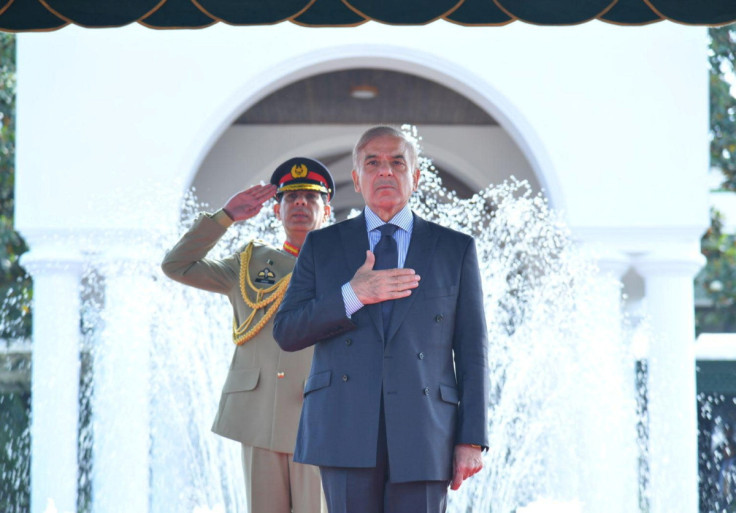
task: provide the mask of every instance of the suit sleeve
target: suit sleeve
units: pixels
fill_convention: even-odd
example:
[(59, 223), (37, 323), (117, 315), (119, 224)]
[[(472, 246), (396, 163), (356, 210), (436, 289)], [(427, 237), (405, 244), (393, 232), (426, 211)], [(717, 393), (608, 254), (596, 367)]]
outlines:
[(481, 281), (475, 244), (472, 238), (466, 249), (463, 259), (453, 338), (453, 346), (457, 379), (460, 396), (459, 411), (456, 439), (456, 444), (476, 444), (488, 447), (487, 416), (489, 395), (488, 370), (488, 344)]
[[(273, 335), (280, 347), (286, 351), (296, 351), (345, 332), (355, 329), (356, 325), (346, 316), (341, 289), (342, 284), (334, 283), (329, 279), (328, 272), (319, 273), (315, 265), (319, 260), (316, 256), (322, 247), (315, 240), (314, 233), (310, 231), (300, 252), (288, 289), (275, 317)], [(324, 279), (323, 287), (317, 287), (317, 279)]]
[(164, 274), (175, 281), (209, 291), (227, 294), (239, 278), (234, 270), (238, 268), (237, 262), (230, 261), (238, 258), (234, 256), (224, 260), (207, 259), (206, 256), (224, 234), (226, 229), (206, 215), (202, 215), (195, 222), (190, 229), (165, 256), (161, 266)]

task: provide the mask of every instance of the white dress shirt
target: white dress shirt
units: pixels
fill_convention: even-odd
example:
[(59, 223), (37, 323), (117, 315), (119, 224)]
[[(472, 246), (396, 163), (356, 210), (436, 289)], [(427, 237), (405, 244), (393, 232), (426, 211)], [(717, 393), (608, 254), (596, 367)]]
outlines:
[[(390, 223), (396, 225), (398, 228), (393, 235), (393, 237), (397, 244), (398, 252), (398, 268), (403, 268), (405, 263), (406, 258), (413, 229), (413, 215), (407, 203), (404, 208), (395, 215), (388, 223), (384, 223), (371, 209), (366, 206), (364, 210), (366, 222), (366, 228), (369, 239), (369, 246), (371, 251), (374, 251), (375, 246), (381, 238), (380, 226)], [(345, 306), (346, 314), (349, 317), (365, 305), (358, 299), (349, 282), (342, 286), (342, 294)]]

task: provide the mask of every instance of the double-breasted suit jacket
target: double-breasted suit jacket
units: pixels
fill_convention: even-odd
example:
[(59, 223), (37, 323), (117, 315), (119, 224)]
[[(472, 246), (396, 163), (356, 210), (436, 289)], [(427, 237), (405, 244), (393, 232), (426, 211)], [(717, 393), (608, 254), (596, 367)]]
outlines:
[(340, 287), (349, 281), (364, 262), (369, 243), (364, 215), (351, 219), (309, 234), (304, 244), (288, 290), (274, 322), (274, 336), (282, 348), (291, 351), (314, 346), (313, 364), (304, 391), (305, 396), (294, 457), (295, 461), (322, 466), (349, 467), (375, 467), (380, 405), (383, 400), (391, 482), (451, 480), (454, 445), (463, 443), (487, 446), (487, 422), (488, 378), (487, 341), (480, 276), (473, 238), (414, 216), (414, 226), (405, 265), (421, 276), (419, 286), (407, 297), (395, 301), (386, 340), (383, 334), (380, 303), (365, 306), (347, 318)]
[[(304, 384), (310, 368), (312, 349), (291, 354), (280, 349), (272, 337), (272, 319), (254, 338), (235, 348), (231, 364), (223, 388), (218, 410), (212, 428), (215, 433), (247, 445), (284, 453), (293, 453), (302, 402)], [(226, 229), (204, 214), (166, 255), (161, 267), (167, 276), (185, 284), (226, 295), (230, 301), (238, 325), (250, 315), (252, 310), (243, 300), (240, 289), (240, 255), (236, 254), (221, 260), (207, 259), (206, 255), (223, 235)], [(274, 274), (274, 279), (279, 280), (292, 271), (296, 258), (283, 251), (261, 243), (255, 243), (248, 268), (251, 277), (256, 277), (259, 271), (269, 268)], [(253, 326), (263, 317), (264, 309), (256, 313)], [(266, 289), (270, 284), (255, 284)]]

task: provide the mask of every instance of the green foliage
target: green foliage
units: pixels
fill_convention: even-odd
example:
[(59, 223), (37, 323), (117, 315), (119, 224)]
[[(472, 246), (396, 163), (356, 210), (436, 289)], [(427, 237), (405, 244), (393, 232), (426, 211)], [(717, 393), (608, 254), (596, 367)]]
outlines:
[(723, 185), (726, 190), (736, 191), (736, 99), (730, 93), (731, 86), (726, 77), (736, 80), (735, 70), (736, 60), (736, 24), (722, 27), (709, 29), (710, 41), (709, 57), (710, 71), (710, 117), (711, 139), (711, 166), (721, 169), (725, 178)]
[(16, 76), (15, 61), (15, 39), (12, 34), (0, 33), (0, 305), (0, 339), (29, 337), (31, 328), (30, 304), (32, 293), (31, 277), (19, 265), (19, 256), (27, 250), (26, 244), (13, 227), (14, 201), (14, 171), (15, 139), (14, 128)]
[[(736, 24), (709, 29), (710, 99), (711, 167), (718, 168), (722, 171), (724, 178), (720, 188), (736, 192), (736, 98), (732, 97), (730, 79), (736, 82)], [(696, 308), (696, 332), (736, 332), (736, 237), (732, 234), (723, 233), (723, 221), (719, 212), (711, 210), (711, 226), (701, 240), (701, 249), (707, 260), (706, 266), (695, 279), (696, 297), (703, 297), (709, 305)]]
[(709, 306), (701, 307), (696, 310), (696, 329), (697, 333), (708, 332), (736, 332), (736, 235), (723, 233), (723, 221), (720, 212), (711, 210), (711, 226), (701, 240), (701, 250), (708, 262), (696, 279), (696, 287), (700, 287), (700, 291), (708, 300)]
[[(14, 338), (30, 338), (31, 317), (30, 313), (31, 289), (31, 279), (19, 264), (19, 256), (27, 250), (24, 240), (13, 229), (14, 204), (15, 110), (16, 73), (15, 62), (15, 37), (11, 34), (0, 32), (0, 340)], [(30, 392), (27, 386), (11, 389), (4, 385), (0, 391), (0, 511), (11, 513), (25, 513), (29, 511), (30, 469), (30, 447), (29, 430)], [(4, 355), (0, 360), (1, 371), (29, 374), (29, 368), (16, 368), (17, 362), (8, 355)], [(20, 358), (18, 362), (27, 363), (27, 358)]]

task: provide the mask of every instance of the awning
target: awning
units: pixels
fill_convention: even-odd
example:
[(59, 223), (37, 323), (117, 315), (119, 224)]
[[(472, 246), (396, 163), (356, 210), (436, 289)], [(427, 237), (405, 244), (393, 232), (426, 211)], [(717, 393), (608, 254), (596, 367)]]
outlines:
[(499, 26), (518, 21), (549, 26), (578, 24), (597, 19), (608, 23), (626, 25), (644, 25), (665, 20), (692, 25), (722, 25), (736, 22), (736, 0), (226, 0), (0, 0), (0, 31), (16, 32), (57, 30), (71, 24), (90, 28), (117, 27), (135, 23), (156, 29), (182, 29), (203, 28), (219, 22), (235, 25), (263, 25), (288, 22), (311, 27), (335, 27), (356, 26), (371, 20), (394, 25), (423, 25), (440, 19), (466, 26)]

